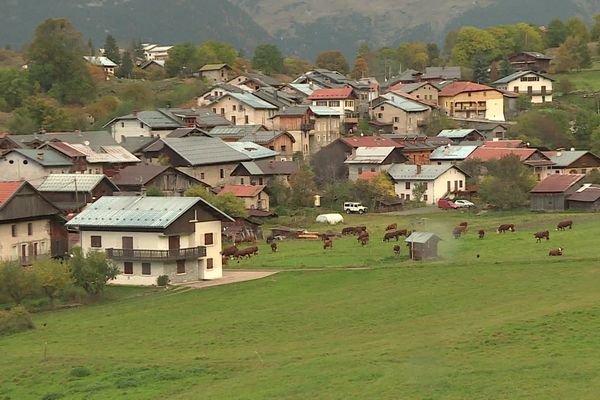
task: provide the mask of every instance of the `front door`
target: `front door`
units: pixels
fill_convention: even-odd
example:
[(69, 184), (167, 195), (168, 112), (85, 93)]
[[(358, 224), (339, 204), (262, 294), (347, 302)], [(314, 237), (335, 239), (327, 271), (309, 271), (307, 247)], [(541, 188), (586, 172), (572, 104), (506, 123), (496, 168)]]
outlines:
[(133, 237), (122, 237), (122, 247), (124, 256), (130, 257), (133, 256)]
[(169, 254), (175, 256), (179, 254), (180, 244), (180, 236), (169, 236)]

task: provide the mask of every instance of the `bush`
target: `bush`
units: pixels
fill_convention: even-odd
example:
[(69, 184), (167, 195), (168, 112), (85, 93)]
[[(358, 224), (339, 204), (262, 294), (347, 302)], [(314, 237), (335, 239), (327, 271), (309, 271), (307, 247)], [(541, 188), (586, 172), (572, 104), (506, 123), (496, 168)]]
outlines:
[(29, 313), (23, 306), (18, 306), (10, 310), (0, 310), (0, 335), (7, 335), (26, 331), (34, 328), (34, 326)]
[(72, 285), (65, 288), (62, 293), (61, 298), (64, 303), (82, 303), (86, 301), (87, 295), (86, 291), (82, 288), (77, 286)]
[(73, 367), (70, 373), (71, 376), (79, 378), (85, 377), (91, 375), (91, 371), (88, 368), (84, 367)]
[(157, 277), (157, 286), (162, 287), (163, 287), (167, 286), (170, 280), (170, 279), (168, 275), (162, 275)]

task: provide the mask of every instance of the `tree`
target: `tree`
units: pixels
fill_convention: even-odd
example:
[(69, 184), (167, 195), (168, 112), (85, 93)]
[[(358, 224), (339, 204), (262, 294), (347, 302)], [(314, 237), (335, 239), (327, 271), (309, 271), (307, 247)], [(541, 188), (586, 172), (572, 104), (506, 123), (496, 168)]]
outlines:
[(443, 50), (445, 55), (449, 56), (451, 53), (457, 41), (459, 31), (456, 29), (451, 29), (447, 34), (445, 39), (444, 44)]
[(23, 101), (32, 94), (34, 89), (29, 79), (29, 73), (25, 70), (20, 70), (16, 68), (8, 68), (4, 69), (0, 69), (0, 99), (4, 100), (5, 107), (2, 111), (8, 112), (22, 105)]
[(582, 148), (588, 148), (592, 145), (591, 141), (593, 133), (596, 130), (600, 127), (600, 116), (594, 112), (581, 109), (576, 112), (574, 121), (571, 122), (571, 129), (575, 138), (577, 145)]
[(96, 56), (96, 51), (92, 41), (92, 39), (88, 39), (87, 47), (88, 51), (88, 55), (92, 57)]
[(316, 67), (336, 71), (344, 75), (348, 74), (349, 70), (348, 62), (344, 56), (340, 51), (326, 51), (319, 53), (316, 59)]
[(573, 82), (569, 79), (565, 77), (562, 77), (558, 82), (558, 90), (559, 90), (561, 94), (566, 95), (571, 93), (575, 88)]
[(426, 43), (420, 42), (410, 42), (408, 43), (404, 43), (399, 46), (397, 53), (398, 60), (404, 69), (413, 69), (422, 71), (425, 67), (430, 65), (430, 49)]
[(230, 193), (224, 193), (217, 196), (207, 190), (204, 186), (198, 185), (193, 185), (185, 191), (184, 196), (189, 197), (200, 197), (206, 201), (230, 216), (239, 217), (247, 217), (248, 213), (245, 207), (244, 201)]
[(168, 76), (172, 77), (180, 75), (184, 76), (191, 75), (191, 73), (199, 68), (201, 63), (197, 48), (192, 44), (188, 42), (188, 43), (179, 44), (174, 46), (168, 51), (169, 57), (165, 64), (165, 69)]
[(225, 63), (232, 66), (238, 57), (238, 51), (227, 43), (218, 41), (211, 40), (202, 44), (198, 49), (199, 64), (202, 65), (210, 63)]
[(269, 75), (274, 74), (279, 74), (283, 72), (283, 57), (279, 49), (274, 44), (264, 44), (256, 47), (252, 61), (253, 68), (262, 71), (262, 73)]
[(565, 25), (567, 36), (573, 36), (586, 43), (590, 42), (590, 33), (587, 26), (580, 18), (576, 17), (571, 17), (566, 20)]
[(413, 185), (412, 193), (413, 197), (416, 202), (421, 202), (422, 199), (427, 190), (424, 182), (418, 182)]
[[(512, 53), (516, 53), (524, 51), (543, 51), (545, 48), (544, 38), (539, 28), (525, 23), (519, 23), (514, 26), (515, 38), (514, 40), (515, 46)], [(510, 55), (509, 53), (504, 55)]]
[(567, 28), (563, 22), (559, 19), (555, 19), (550, 22), (547, 28), (545, 35), (546, 47), (559, 47), (566, 39), (568, 35)]
[(313, 205), (313, 196), (316, 191), (316, 186), (314, 180), (314, 176), (307, 166), (303, 166), (291, 175), (289, 181), (291, 190), (290, 205), (296, 207), (307, 207)]
[(104, 56), (106, 57), (118, 65), (121, 63), (121, 59), (120, 52), (119, 48), (115, 39), (112, 35), (108, 34), (105, 40), (104, 47)]
[(284, 74), (291, 76), (297, 76), (301, 75), (310, 70), (314, 68), (310, 62), (303, 60), (301, 60), (296, 57), (286, 57), (284, 60)]
[(460, 167), (467, 175), (467, 182), (470, 184), (477, 184), (481, 176), (485, 174), (487, 170), (485, 167), (485, 163), (479, 159), (468, 159), (460, 163)]
[(488, 31), (472, 27), (464, 27), (459, 30), (456, 42), (452, 50), (451, 57), (452, 61), (458, 65), (467, 67), (471, 66), (477, 54), (481, 54), (487, 64), (497, 57), (499, 53), (498, 43), (495, 37)]
[(9, 132), (19, 134), (30, 134), (41, 130), (54, 131), (65, 131), (69, 129), (71, 125), (70, 119), (67, 113), (52, 99), (39, 96), (33, 96), (26, 99), (21, 107), (15, 109), (9, 122)]
[(18, 305), (22, 303), (22, 301), (34, 292), (36, 288), (36, 284), (35, 277), (30, 268), (25, 268), (14, 262), (5, 262), (0, 265), (0, 292), (7, 295)]
[(473, 78), (475, 82), (480, 83), (484, 83), (489, 80), (488, 65), (485, 61), (483, 56), (481, 54), (477, 54), (473, 66)]
[(438, 45), (434, 43), (427, 43), (426, 47), (428, 56), (429, 65), (431, 66), (435, 66), (440, 64), (441, 60), (440, 55), (440, 51)]
[(506, 57), (501, 60), (499, 64), (500, 68), (500, 76), (505, 77), (514, 73), (514, 69), (508, 58), (507, 59)]
[(129, 51), (125, 51), (123, 55), (120, 66), (119, 67), (116, 72), (117, 77), (124, 78), (131, 78), (132, 73), (134, 68), (134, 65)]
[(478, 189), (481, 199), (485, 202), (496, 206), (503, 210), (508, 210), (522, 207), (526, 205), (529, 198), (529, 192), (534, 186), (536, 182), (528, 167), (524, 166), (518, 156), (514, 155), (510, 155), (497, 160), (492, 160), (485, 163), (488, 170), (489, 174), (483, 178), (479, 184)]
[(451, 119), (444, 113), (433, 113), (429, 118), (427, 122), (426, 128), (424, 133), (428, 136), (437, 136), (442, 130), (449, 129), (455, 129), (459, 126), (455, 121)]
[(143, 59), (144, 57), (144, 49), (141, 40), (134, 40), (131, 47), (132, 53), (135, 58)]
[(315, 174), (315, 179), (317, 184), (321, 188), (328, 184), (332, 184), (339, 181), (347, 180), (348, 174), (348, 166), (343, 162), (347, 159), (347, 155), (341, 146), (330, 145), (323, 148), (313, 155), (311, 156), (310, 161), (311, 166)]
[(527, 141), (543, 144), (544, 146), (552, 148), (565, 147), (571, 147), (574, 141), (574, 139), (570, 131), (570, 117), (568, 113), (558, 110), (531, 110), (517, 117), (517, 124), (510, 128), (509, 133), (512, 136), (520, 135), (521, 138)]
[(594, 23), (591, 30), (591, 39), (594, 41), (599, 41), (600, 39), (600, 14), (597, 14), (593, 16)]
[(591, 55), (586, 42), (574, 36), (569, 36), (559, 48), (555, 60), (557, 72), (567, 72), (575, 69), (579, 69), (591, 66)]
[(84, 254), (81, 248), (74, 248), (72, 252), (72, 256), (68, 263), (71, 271), (74, 284), (84, 289), (88, 295), (94, 296), (100, 294), (104, 289), (108, 281), (113, 279), (118, 275), (119, 271), (118, 267), (111, 263), (106, 257), (105, 253), (97, 252), (91, 252)]
[(354, 66), (351, 73), (351, 77), (354, 79), (360, 79), (368, 76), (369, 74), (369, 67), (367, 62), (366, 59), (361, 56), (358, 56), (355, 61)]
[(45, 260), (36, 262), (33, 266), (33, 273), (34, 273), (38, 284), (43, 290), (50, 300), (51, 304), (53, 304), (56, 297), (60, 295), (64, 289), (72, 283), (72, 279), (71, 272), (67, 263), (63, 263), (52, 259)]
[(36, 28), (33, 39), (26, 52), (26, 59), (32, 81), (37, 83), (42, 91), (48, 93), (63, 103), (74, 104), (80, 104), (94, 97), (96, 88), (83, 57), (85, 53), (81, 35), (67, 19), (47, 19)]
[(146, 190), (145, 194), (149, 197), (157, 197), (164, 196), (164, 194), (160, 189), (158, 186), (149, 186)]

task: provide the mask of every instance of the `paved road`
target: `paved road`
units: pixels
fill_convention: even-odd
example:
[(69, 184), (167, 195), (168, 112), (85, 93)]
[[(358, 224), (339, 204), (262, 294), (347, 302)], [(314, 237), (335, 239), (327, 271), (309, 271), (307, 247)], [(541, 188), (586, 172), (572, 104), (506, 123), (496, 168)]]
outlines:
[(203, 288), (235, 283), (259, 279), (278, 273), (279, 271), (275, 270), (271, 271), (243, 271), (237, 270), (235, 271), (223, 270), (223, 277), (219, 279), (207, 281), (200, 281), (181, 284), (180, 286), (195, 288)]

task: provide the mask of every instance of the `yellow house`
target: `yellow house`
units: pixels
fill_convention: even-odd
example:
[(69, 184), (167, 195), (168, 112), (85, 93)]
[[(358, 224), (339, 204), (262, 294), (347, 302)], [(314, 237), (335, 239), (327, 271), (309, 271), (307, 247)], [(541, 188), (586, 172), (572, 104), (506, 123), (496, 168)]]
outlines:
[(457, 118), (474, 119), (484, 119), (498, 121), (504, 121), (504, 95), (498, 90), (488, 86), (470, 82), (458, 81), (445, 86), (441, 91), (438, 96), (439, 105), (448, 116)]

